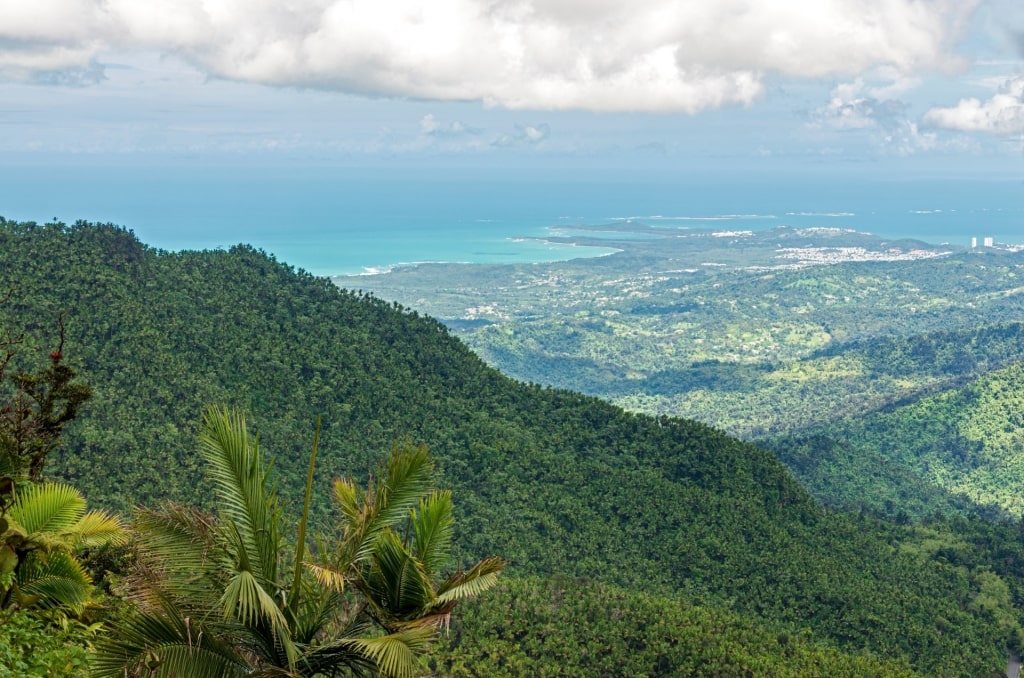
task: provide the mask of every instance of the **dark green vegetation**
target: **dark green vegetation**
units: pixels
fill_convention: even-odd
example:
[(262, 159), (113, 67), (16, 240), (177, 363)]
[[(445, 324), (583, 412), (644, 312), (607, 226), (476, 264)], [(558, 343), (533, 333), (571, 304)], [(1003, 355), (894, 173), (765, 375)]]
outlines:
[[(485, 359), (512, 376), (596, 395), (635, 411), (691, 417), (774, 449), (816, 497), (830, 504), (910, 517), (961, 511), (1022, 514), (1024, 446), (1015, 416), (1020, 397), (1014, 379), (985, 376), (1018, 363), (1024, 353), (1024, 252), (990, 248), (968, 251), (840, 231), (797, 231), (790, 229), (716, 236), (707, 231), (660, 229), (630, 224), (603, 228), (662, 235), (658, 240), (620, 240), (623, 253), (601, 259), (532, 266), (425, 266), (357, 280), (360, 286), (443, 319)], [(576, 241), (588, 244), (585, 228)]]
[[(680, 601), (603, 584), (589, 583), (587, 595), (580, 595), (579, 581), (531, 578), (511, 581), (462, 614), (436, 664), (441, 675), (463, 678), (474, 676), (514, 676), (523, 678), (589, 676), (831, 676), (877, 678), (915, 675), (906, 662), (851, 655), (814, 644), (808, 633), (792, 634), (772, 631), (742, 615), (718, 609), (691, 606)], [(586, 627), (586, 635), (581, 637), (579, 627)]]
[[(863, 516), (836, 515), (821, 508), (771, 454), (696, 422), (631, 414), (595, 398), (515, 382), (490, 369), (436, 321), (297, 272), (247, 247), (224, 252), (158, 253), (115, 226), (5, 224), (0, 227), (0, 289), (16, 289), (0, 313), (0, 326), (27, 328), (20, 359), (39, 354), (58, 313), (67, 310), (66, 358), (93, 388), (93, 397), (51, 458), (50, 472), (70, 481), (94, 503), (124, 511), (136, 503), (172, 499), (214, 509), (214, 493), (199, 468), (195, 425), (206, 403), (224, 402), (247, 412), (259, 430), (261, 448), (273, 450), (282, 505), (300, 506), (314, 415), (324, 416), (312, 515), (322, 523), (329, 515), (327, 484), (332, 477), (363, 474), (396, 439), (427, 444), (437, 461), (441, 485), (451, 487), (461, 509), (454, 539), (456, 560), (463, 564), (495, 552), (510, 560), (512, 576), (535, 578), (492, 596), (493, 606), (459, 628), (457, 653), (437, 660), (464, 674), (473, 656), (490, 672), (498, 661), (545, 662), (546, 642), (570, 647), (559, 663), (569, 675), (603, 675), (611, 659), (586, 654), (612, 640), (666, 645), (660, 653), (632, 649), (621, 666), (663, 675), (704, 660), (786, 667), (780, 675), (817, 675), (828, 665), (864, 672), (883, 664), (898, 675), (901, 666), (936, 676), (996, 675), (1004, 664), (1006, 642), (1016, 644), (1019, 603), (1012, 571), (991, 566), (1003, 536), (985, 533), (994, 545), (985, 549), (962, 540), (953, 528), (935, 527), (946, 541), (966, 544), (956, 562), (942, 549), (929, 549), (920, 534)], [(599, 615), (602, 623), (567, 626), (560, 614)], [(522, 627), (534, 595), (546, 598), (535, 625)], [(568, 610), (552, 604), (559, 589), (572, 600)], [(678, 623), (678, 631), (657, 627), (655, 614)], [(509, 619), (519, 619), (511, 641), (506, 635)], [(721, 675), (711, 662), (702, 675)]]

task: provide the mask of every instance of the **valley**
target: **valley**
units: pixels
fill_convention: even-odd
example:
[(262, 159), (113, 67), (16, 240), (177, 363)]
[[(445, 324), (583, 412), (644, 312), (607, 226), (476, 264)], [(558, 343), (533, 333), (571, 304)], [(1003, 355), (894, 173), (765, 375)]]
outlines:
[[(572, 389), (601, 397), (632, 411), (692, 418), (776, 450), (818, 498), (832, 505), (920, 517), (938, 510), (1020, 511), (1016, 497), (1024, 496), (1024, 486), (1012, 472), (1001, 474), (1005, 494), (994, 496), (991, 481), (950, 481), (961, 475), (955, 453), (939, 453), (929, 461), (896, 452), (903, 444), (891, 438), (867, 440), (855, 433), (843, 438), (858, 451), (829, 460), (838, 465), (828, 480), (811, 473), (796, 450), (824, 431), (856, 429), (863, 418), (967, 385), (987, 374), (1016, 364), (1024, 353), (1020, 322), (1024, 317), (1024, 255), (1018, 247), (959, 248), (913, 241), (893, 241), (840, 229), (777, 229), (741, 232), (659, 228), (628, 223), (594, 227), (603, 242), (614, 242), (620, 253), (599, 259), (524, 266), (423, 265), (376, 276), (334, 279), (438, 317), (490, 364), (523, 381)], [(589, 243), (587, 228), (577, 228), (572, 242)], [(891, 435), (922, 437), (910, 424)], [(1004, 459), (1024, 454), (1018, 441)]]

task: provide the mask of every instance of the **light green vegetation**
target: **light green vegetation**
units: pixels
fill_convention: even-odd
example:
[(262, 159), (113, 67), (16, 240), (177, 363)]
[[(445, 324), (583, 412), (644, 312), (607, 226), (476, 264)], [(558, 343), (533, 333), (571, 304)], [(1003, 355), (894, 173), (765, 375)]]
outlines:
[(87, 674), (89, 654), (86, 643), (91, 633), (88, 629), (74, 628), (69, 630), (59, 629), (27, 611), (0, 612), (0, 678), (78, 678)]
[[(840, 418), (797, 436), (786, 436), (767, 442), (809, 485), (823, 481), (822, 467), (830, 468), (833, 486), (829, 494), (833, 503), (906, 511), (916, 517), (946, 505), (901, 501), (898, 496), (872, 497), (871, 483), (864, 477), (874, 469), (890, 468), (975, 504), (1004, 512), (1018, 518), (1024, 513), (1024, 363), (1016, 363), (959, 385), (857, 418)], [(910, 485), (890, 477), (886, 479), (891, 492), (909, 491)]]

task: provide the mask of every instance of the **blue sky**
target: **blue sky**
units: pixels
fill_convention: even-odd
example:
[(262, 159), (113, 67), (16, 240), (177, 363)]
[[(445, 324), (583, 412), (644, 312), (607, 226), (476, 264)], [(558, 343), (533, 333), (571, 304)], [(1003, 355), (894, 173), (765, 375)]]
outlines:
[(217, 164), (379, 166), (416, 172), (438, 166), (524, 171), (605, 168), (610, 172), (665, 168), (777, 171), (863, 170), (882, 175), (944, 173), (1024, 175), (1024, 4), (1016, 0), (528, 0), (390, 0), (0, 0), (0, 163), (10, 168), (23, 164)]

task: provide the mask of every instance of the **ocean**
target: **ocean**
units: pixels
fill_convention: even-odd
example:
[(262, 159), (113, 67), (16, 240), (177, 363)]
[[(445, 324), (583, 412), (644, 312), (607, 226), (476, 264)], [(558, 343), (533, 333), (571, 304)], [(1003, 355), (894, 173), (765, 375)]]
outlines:
[(1024, 244), (1024, 183), (1019, 179), (880, 179), (831, 175), (754, 176), (647, 173), (528, 172), (410, 171), (259, 167), (207, 168), (188, 166), (141, 168), (32, 165), (0, 167), (0, 216), (10, 219), (113, 222), (131, 229), (148, 245), (167, 250), (224, 248), (244, 241), (275, 255), (277, 259), (319, 275), (358, 275), (426, 261), (489, 263), (542, 262), (605, 254), (614, 250), (548, 243), (543, 239), (577, 224), (607, 224), (632, 219), (667, 228), (720, 228), (724, 230), (761, 230), (779, 226), (848, 228), (892, 238), (914, 238), (930, 242), (969, 246), (972, 238), (1010, 244)]

